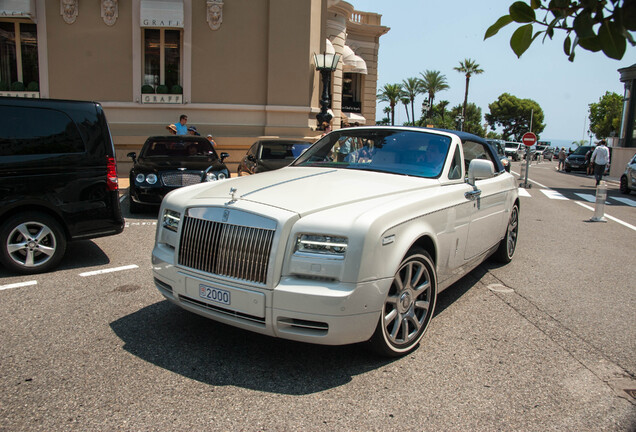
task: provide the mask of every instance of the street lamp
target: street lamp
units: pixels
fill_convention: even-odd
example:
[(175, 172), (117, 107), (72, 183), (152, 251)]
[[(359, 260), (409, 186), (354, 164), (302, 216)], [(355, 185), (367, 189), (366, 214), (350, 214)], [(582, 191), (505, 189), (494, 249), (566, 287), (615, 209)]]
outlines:
[(332, 116), (328, 111), (330, 102), (330, 96), (329, 94), (331, 77), (331, 73), (336, 70), (340, 58), (340, 54), (326, 54), (328, 53), (318, 54), (314, 53), (314, 61), (316, 68), (321, 74), (323, 85), (323, 89), (320, 102), (321, 108), (320, 112), (316, 116), (318, 123), (318, 130), (323, 130), (323, 124), (331, 122)]
[(462, 114), (458, 114), (455, 119), (459, 126), (458, 127), (459, 130), (462, 131), (463, 131), (463, 125), (464, 117)]

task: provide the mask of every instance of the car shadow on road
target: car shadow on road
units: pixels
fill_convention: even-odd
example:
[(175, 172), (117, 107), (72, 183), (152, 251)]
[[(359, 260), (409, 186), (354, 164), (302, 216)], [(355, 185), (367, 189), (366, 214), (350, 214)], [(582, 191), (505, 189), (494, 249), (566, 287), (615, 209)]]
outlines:
[[(152, 364), (194, 380), (216, 386), (235, 386), (272, 393), (302, 395), (315, 393), (347, 384), (353, 377), (390, 364), (394, 359), (383, 358), (368, 350), (364, 343), (341, 346), (327, 346), (302, 343), (262, 335), (222, 324), (183, 310), (165, 300), (146, 307), (110, 323), (112, 330), (124, 343), (123, 348), (130, 353)], [(477, 269), (438, 295), (435, 317), (471, 289), (482, 274)]]
[(124, 343), (124, 350), (150, 363), (191, 379), (215, 386), (234, 386), (266, 392), (295, 395), (312, 394), (349, 383), (352, 377), (386, 365), (393, 360), (377, 357), (359, 345), (337, 346), (326, 346), (307, 344), (269, 337), (218, 323), (183, 310), (165, 300), (144, 308), (111, 323), (111, 328)]

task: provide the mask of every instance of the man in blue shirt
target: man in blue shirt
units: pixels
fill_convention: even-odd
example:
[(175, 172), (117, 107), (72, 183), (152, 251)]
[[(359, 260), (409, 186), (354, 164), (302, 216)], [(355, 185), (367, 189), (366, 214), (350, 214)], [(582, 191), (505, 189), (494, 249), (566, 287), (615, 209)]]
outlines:
[(188, 129), (186, 125), (188, 119), (186, 115), (181, 115), (180, 118), (179, 123), (176, 123), (175, 126), (177, 131), (177, 135), (188, 135)]

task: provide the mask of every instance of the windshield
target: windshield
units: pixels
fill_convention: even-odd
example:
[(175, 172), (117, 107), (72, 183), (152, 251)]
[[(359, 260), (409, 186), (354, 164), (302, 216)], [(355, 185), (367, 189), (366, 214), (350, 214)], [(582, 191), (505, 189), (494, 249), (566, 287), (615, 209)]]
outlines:
[(292, 143), (282, 143), (274, 141), (270, 142), (262, 142), (260, 159), (265, 160), (294, 160), (304, 152), (311, 144), (306, 142)]
[(325, 136), (293, 163), (294, 166), (328, 167), (375, 171), (430, 178), (435, 178), (440, 176), (451, 142), (451, 137), (426, 132), (395, 130), (386, 130), (355, 128), (346, 128), (331, 133)]
[(195, 157), (218, 158), (210, 142), (206, 140), (194, 141), (184, 141), (174, 140), (175, 141), (164, 140), (160, 141), (154, 141), (147, 143), (142, 150), (140, 157), (150, 158), (155, 157), (165, 157), (174, 158)]

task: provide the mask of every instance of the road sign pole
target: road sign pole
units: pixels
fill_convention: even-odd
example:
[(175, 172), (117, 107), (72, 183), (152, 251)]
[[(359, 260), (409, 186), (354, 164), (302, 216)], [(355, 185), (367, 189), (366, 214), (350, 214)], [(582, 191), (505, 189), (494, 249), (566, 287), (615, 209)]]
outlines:
[(530, 147), (537, 143), (537, 138), (535, 134), (531, 132), (528, 132), (523, 135), (522, 139), (522, 143), (526, 146), (526, 165), (524, 182), (519, 186), (525, 188), (529, 188), (532, 186), (528, 182), (529, 169), (531, 156), (530, 153)]

